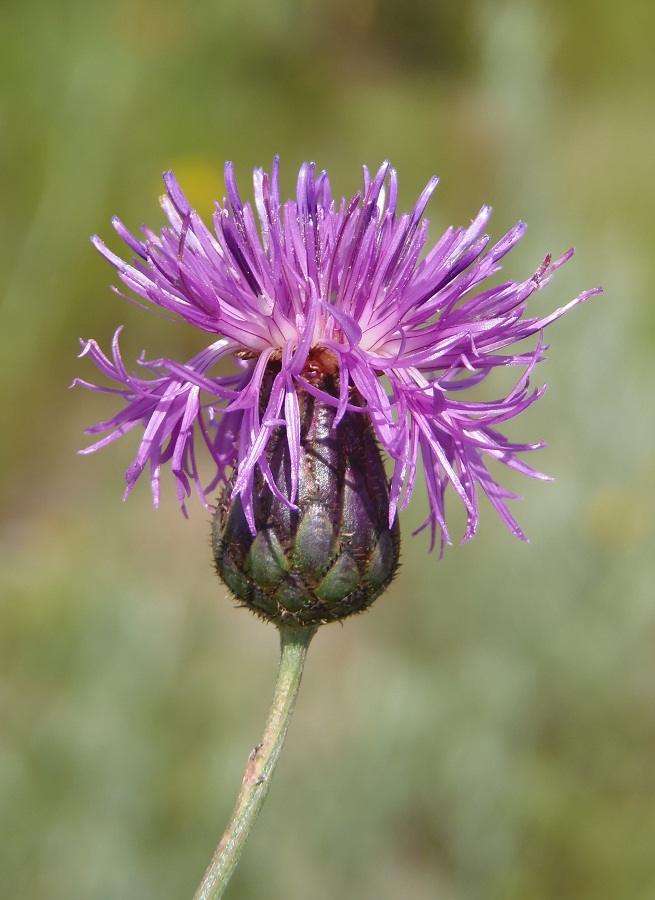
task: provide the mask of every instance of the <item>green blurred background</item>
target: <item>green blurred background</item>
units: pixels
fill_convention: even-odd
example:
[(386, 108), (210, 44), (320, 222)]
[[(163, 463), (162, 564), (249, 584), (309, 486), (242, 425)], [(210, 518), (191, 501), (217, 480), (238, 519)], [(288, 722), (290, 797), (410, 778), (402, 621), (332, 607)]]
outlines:
[[(208, 516), (197, 503), (185, 522), (170, 491), (154, 513), (145, 482), (122, 504), (123, 472), (135, 453), (135, 435), (92, 457), (78, 457), (83, 428), (110, 413), (112, 400), (67, 386), (75, 376), (92, 378), (92, 365), (76, 358), (78, 336), (97, 338), (106, 348), (116, 325), (125, 323), (123, 353), (187, 357), (201, 347), (203, 336), (148, 315), (112, 295), (113, 270), (93, 251), (87, 237), (98, 231), (117, 249), (109, 218), (118, 213), (130, 227), (159, 224), (160, 173), (171, 166), (201, 212), (223, 195), (222, 162), (233, 159), (246, 197), (251, 170), (281, 153), (285, 196), (303, 159), (328, 169), (337, 196), (356, 191), (362, 167), (390, 158), (400, 174), (401, 205), (408, 208), (433, 172), (443, 179), (429, 210), (433, 239), (449, 224), (466, 224), (484, 202), (495, 206), (491, 232), (497, 239), (520, 217), (531, 223), (528, 235), (506, 264), (508, 277), (525, 278), (545, 256), (575, 244), (579, 253), (533, 303), (543, 313), (601, 282), (606, 292), (550, 328), (551, 358), (537, 375), (550, 384), (546, 397), (509, 429), (515, 439), (550, 441), (536, 460), (557, 482), (509, 482), (527, 497), (513, 508), (533, 543), (513, 540), (486, 504), (476, 540), (429, 557), (426, 536), (410, 538), (426, 507), (420, 497), (403, 518), (404, 565), (394, 585), (369, 614), (318, 633), (289, 740), (268, 801), (228, 896), (277, 900), (433, 900), (623, 900), (655, 897), (655, 601), (653, 583), (655, 325), (652, 204), (655, 187), (652, 42), (655, 8), (648, 0), (482, 2), (267, 0), (4, 1), (0, 10), (0, 270), (2, 274), (2, 502), (0, 628), (0, 895), (9, 900), (173, 900), (192, 896), (232, 808), (246, 758), (263, 727), (277, 662), (276, 632), (234, 608), (211, 572)], [(453, 533), (461, 535), (461, 515), (453, 504)]]

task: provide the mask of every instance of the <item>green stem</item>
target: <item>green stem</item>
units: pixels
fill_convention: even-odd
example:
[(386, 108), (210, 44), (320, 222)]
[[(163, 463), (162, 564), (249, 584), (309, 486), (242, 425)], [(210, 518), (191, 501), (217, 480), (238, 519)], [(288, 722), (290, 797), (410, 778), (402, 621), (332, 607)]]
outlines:
[(308, 647), (316, 628), (301, 629), (280, 627), (281, 656), (277, 680), (268, 720), (262, 740), (251, 752), (242, 782), (242, 786), (233, 814), (193, 900), (217, 900), (222, 897), (240, 856), (244, 845), (264, 802), (288, 729), (301, 679)]

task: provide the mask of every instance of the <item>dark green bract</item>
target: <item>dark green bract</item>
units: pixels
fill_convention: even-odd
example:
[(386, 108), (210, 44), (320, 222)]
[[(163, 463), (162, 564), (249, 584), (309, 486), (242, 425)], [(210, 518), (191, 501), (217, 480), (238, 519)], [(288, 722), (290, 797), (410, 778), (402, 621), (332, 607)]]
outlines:
[[(347, 412), (339, 424), (333, 428), (337, 408), (299, 390), (301, 441), (297, 510), (293, 510), (273, 494), (257, 470), (254, 501), (256, 536), (250, 532), (239, 496), (232, 500), (229, 485), (219, 499), (213, 527), (213, 547), (218, 573), (237, 599), (257, 614), (278, 624), (310, 626), (339, 620), (365, 609), (383, 592), (392, 579), (399, 562), (400, 536), (397, 519), (389, 529), (389, 488), (380, 452), (368, 414)], [(289, 497), (291, 467), (285, 429), (279, 427), (269, 440), (266, 455), (275, 482), (283, 496)], [(338, 396), (338, 374), (322, 372), (320, 382), (322, 391)]]

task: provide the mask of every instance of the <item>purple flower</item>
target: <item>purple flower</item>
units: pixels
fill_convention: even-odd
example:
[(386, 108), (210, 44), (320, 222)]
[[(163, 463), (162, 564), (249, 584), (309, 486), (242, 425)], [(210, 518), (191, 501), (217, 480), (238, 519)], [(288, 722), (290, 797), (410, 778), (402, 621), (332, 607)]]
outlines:
[[(113, 227), (136, 256), (131, 265), (109, 250), (97, 236), (92, 240), (131, 292), (213, 336), (207, 348), (187, 362), (139, 359), (144, 377), (126, 371), (115, 333), (110, 360), (93, 340), (83, 342), (84, 351), (116, 387), (85, 386), (122, 396), (122, 409), (112, 418), (87, 429), (87, 434), (108, 433), (82, 453), (95, 451), (139, 424), (145, 430), (135, 459), (127, 472), (127, 494), (148, 465), (155, 506), (159, 505), (161, 464), (170, 463), (182, 508), (193, 483), (207, 507), (211, 493), (234, 472), (232, 496), (239, 495), (249, 527), (254, 531), (253, 488), (257, 466), (271, 492), (281, 497), (267, 461), (266, 447), (276, 429), (285, 428), (291, 469), (290, 506), (295, 504), (300, 454), (299, 393), (307, 392), (336, 409), (335, 427), (348, 411), (368, 416), (392, 466), (389, 505), (390, 525), (413, 493), (421, 456), (429, 501), (432, 544), (438, 531), (442, 545), (450, 540), (444, 514), (444, 493), (450, 484), (467, 511), (466, 541), (478, 528), (478, 492), (483, 490), (510, 531), (525, 539), (505, 501), (516, 496), (501, 486), (486, 468), (488, 457), (534, 478), (547, 478), (516, 455), (544, 444), (509, 442), (497, 428), (532, 404), (545, 390), (530, 388), (531, 370), (544, 357), (543, 329), (569, 309), (601, 290), (588, 290), (543, 319), (526, 315), (527, 302), (573, 254), (572, 249), (554, 262), (549, 254), (533, 275), (520, 282), (488, 283), (527, 228), (521, 221), (492, 247), (484, 232), (492, 209), (483, 207), (468, 228), (448, 229), (424, 256), (429, 221), (422, 216), (438, 180), (432, 177), (410, 213), (397, 214), (397, 172), (385, 162), (373, 179), (365, 168), (363, 189), (350, 200), (333, 201), (327, 174), (305, 163), (299, 171), (296, 200), (280, 201), (277, 158), (270, 175), (257, 168), (254, 173), (254, 208), (240, 199), (231, 163), (224, 168), (228, 199), (217, 205), (211, 231), (190, 206), (171, 172), (163, 175), (167, 193), (160, 201), (170, 223), (158, 235), (144, 227), (144, 241), (134, 237), (117, 218)], [(501, 365), (521, 368), (517, 383), (507, 396), (490, 400), (467, 399), (467, 392)], [(313, 359), (323, 350), (338, 368), (338, 397), (324, 391), (312, 375)], [(210, 483), (203, 486), (196, 459), (197, 441), (205, 445), (213, 462)], [(216, 364), (227, 356), (235, 362), (235, 375), (215, 375)], [(517, 349), (514, 345), (537, 334), (536, 348)]]

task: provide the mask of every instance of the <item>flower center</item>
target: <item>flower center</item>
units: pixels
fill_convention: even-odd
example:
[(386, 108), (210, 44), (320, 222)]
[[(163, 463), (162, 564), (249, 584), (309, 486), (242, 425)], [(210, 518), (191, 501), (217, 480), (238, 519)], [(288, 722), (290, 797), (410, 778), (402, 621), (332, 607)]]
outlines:
[(317, 385), (323, 382), (326, 377), (338, 376), (339, 368), (338, 356), (328, 349), (320, 346), (316, 346), (311, 348), (306, 362), (302, 372), (303, 377), (311, 384)]

